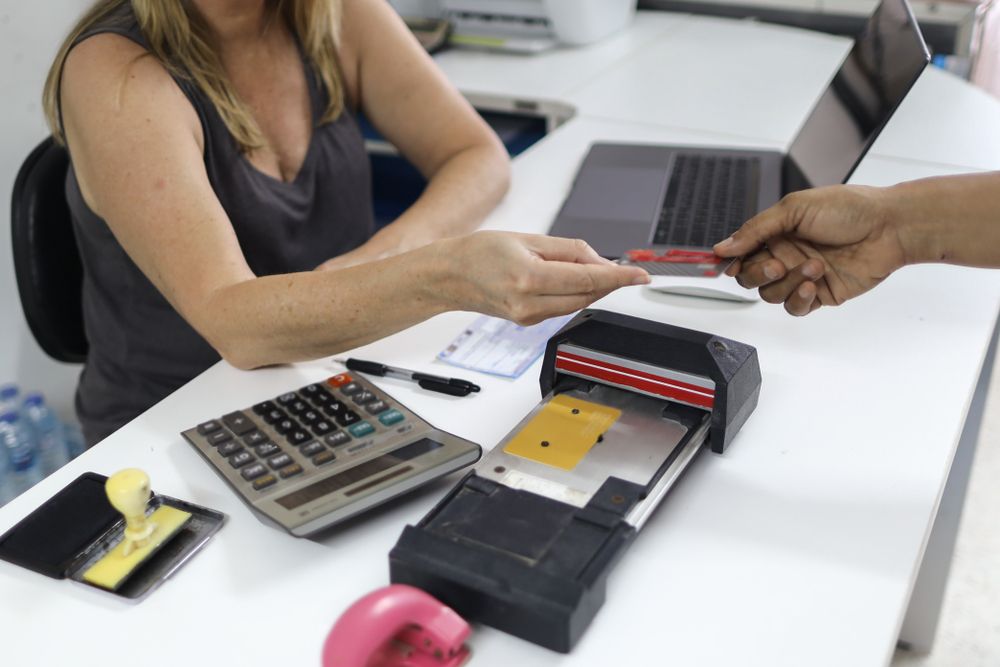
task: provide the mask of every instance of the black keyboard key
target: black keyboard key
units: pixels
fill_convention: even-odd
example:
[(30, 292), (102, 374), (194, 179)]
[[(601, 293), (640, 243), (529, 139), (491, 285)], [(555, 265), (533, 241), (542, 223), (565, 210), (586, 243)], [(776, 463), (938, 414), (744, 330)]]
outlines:
[(262, 416), (271, 411), (277, 408), (277, 407), (273, 401), (263, 401), (263, 402), (256, 404), (252, 407), (253, 412), (258, 415)]
[(334, 400), (333, 396), (329, 392), (324, 389), (320, 389), (319, 391), (313, 394), (307, 395), (307, 397), (314, 405), (321, 406), (329, 403)]
[(277, 397), (276, 401), (282, 406), (286, 406), (291, 403), (299, 399), (296, 393), (292, 392), (287, 392)]
[(268, 473), (267, 468), (262, 464), (258, 462), (246, 467), (241, 471), (241, 475), (247, 480), (252, 480), (262, 476)]
[(311, 428), (314, 433), (319, 436), (325, 435), (336, 429), (336, 426), (327, 420), (321, 420), (311, 424)]
[(281, 435), (285, 435), (294, 430), (300, 430), (300, 426), (298, 422), (290, 417), (287, 417), (273, 424), (274, 429)]
[(376, 415), (383, 412), (389, 408), (388, 404), (381, 400), (376, 401), (372, 402), (365, 406), (365, 410), (372, 415)]
[(300, 421), (307, 426), (311, 426), (318, 421), (322, 420), (322, 415), (318, 412), (314, 410), (309, 410), (299, 415)]
[(274, 470), (281, 468), (293, 463), (293, 461), (290, 455), (286, 453), (282, 453), (268, 459), (268, 465)]
[(261, 415), (264, 422), (272, 425), (286, 418), (287, 414), (283, 411), (277, 408), (274, 408)]
[(255, 447), (255, 451), (258, 457), (266, 457), (271, 456), (281, 451), (281, 448), (273, 442), (268, 441)]
[(376, 396), (372, 392), (368, 391), (362, 391), (355, 394), (352, 398), (353, 402), (357, 405), (364, 405), (378, 400)]
[(314, 440), (307, 443), (300, 448), (300, 452), (305, 456), (310, 457), (325, 450), (323, 444)]
[(314, 383), (305, 386), (299, 389), (300, 394), (311, 400), (316, 396), (320, 394), (327, 393), (319, 383)]
[(243, 442), (249, 446), (255, 446), (263, 443), (267, 441), (267, 436), (259, 430), (255, 429), (242, 436)]
[(341, 445), (350, 441), (351, 439), (349, 435), (343, 431), (338, 431), (324, 437), (324, 442), (331, 447)]
[(208, 435), (217, 431), (221, 429), (221, 425), (218, 421), (214, 420), (210, 420), (201, 424), (197, 426), (197, 432), (202, 435)]
[(340, 391), (347, 396), (351, 396), (358, 393), (363, 391), (363, 387), (359, 384), (355, 382), (350, 382), (340, 387)]
[(322, 406), (322, 410), (328, 415), (334, 417), (347, 411), (347, 405), (337, 400), (332, 400), (331, 402)]
[(237, 435), (242, 435), (256, 428), (256, 426), (250, 418), (241, 411), (237, 411), (225, 415), (222, 419), (224, 423), (231, 431)]
[(228, 457), (244, 450), (240, 443), (234, 440), (231, 440), (218, 447), (218, 453), (224, 457)]
[(224, 430), (220, 430), (208, 436), (207, 440), (212, 446), (217, 446), (232, 439), (233, 438), (232, 434)]
[(298, 399), (289, 403), (288, 403), (286, 407), (289, 412), (294, 415), (299, 416), (306, 412), (311, 410), (312, 406), (304, 400)]
[(300, 445), (310, 440), (313, 437), (308, 432), (300, 428), (287, 432), (285, 436), (289, 443), (296, 445)]
[(254, 456), (245, 450), (244, 450), (228, 458), (230, 465), (234, 468), (240, 468), (254, 461)]
[(358, 414), (349, 410), (347, 410), (340, 414), (334, 417), (340, 426), (348, 426), (357, 422), (361, 419)]

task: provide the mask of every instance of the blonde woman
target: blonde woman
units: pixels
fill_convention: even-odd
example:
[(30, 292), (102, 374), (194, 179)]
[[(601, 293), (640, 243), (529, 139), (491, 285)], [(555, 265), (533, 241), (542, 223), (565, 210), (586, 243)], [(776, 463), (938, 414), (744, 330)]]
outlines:
[[(104, 437), (222, 357), (242, 369), (322, 357), (371, 341), (448, 310), (478, 311), (527, 323), (580, 308), (619, 287), (648, 281), (643, 272), (606, 263), (582, 242), (526, 235), (471, 232), (506, 192), (509, 176), (507, 157), (497, 139), (435, 67), (384, 0), (100, 0), (73, 31), (55, 61), (45, 91), (46, 108), (54, 134), (68, 145), (72, 164), (66, 187), (85, 268), (84, 313), (91, 348), (77, 394), (77, 409), (89, 443)], [(396, 221), (373, 236), (368, 163), (354, 116), (359, 110), (429, 179), (425, 194)]]

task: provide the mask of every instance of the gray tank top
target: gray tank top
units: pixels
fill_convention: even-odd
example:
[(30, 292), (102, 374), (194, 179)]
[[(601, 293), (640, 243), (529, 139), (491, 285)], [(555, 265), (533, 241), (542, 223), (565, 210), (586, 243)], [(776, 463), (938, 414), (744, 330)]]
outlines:
[[(204, 161), (211, 184), (229, 218), (250, 268), (259, 276), (311, 270), (321, 263), (361, 245), (374, 233), (369, 162), (357, 123), (347, 109), (333, 123), (317, 124), (329, 97), (319, 78), (303, 57), (315, 128), (301, 169), (293, 182), (284, 182), (260, 172), (245, 159), (212, 103), (197, 87), (182, 79), (174, 78), (197, 112), (204, 135)], [(76, 406), (87, 443), (93, 445), (217, 362), (220, 356), (168, 303), (122, 249), (107, 225), (85, 204), (72, 166), (67, 176), (66, 193), (84, 266), (83, 315), (90, 348), (77, 390)], [(79, 38), (77, 43), (97, 34), (112, 32), (148, 48), (127, 1), (122, 8)], [(214, 416), (208, 408), (205, 419)]]

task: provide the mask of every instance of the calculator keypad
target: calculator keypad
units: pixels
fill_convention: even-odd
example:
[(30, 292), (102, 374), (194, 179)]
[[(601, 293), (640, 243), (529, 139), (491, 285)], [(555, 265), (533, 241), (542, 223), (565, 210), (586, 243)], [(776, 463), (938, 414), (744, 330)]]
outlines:
[(217, 456), (244, 479), (251, 495), (281, 485), (285, 479), (292, 479), (337, 460), (339, 452), (349, 458), (375, 445), (380, 435), (393, 436), (399, 433), (395, 425), (406, 420), (406, 415), (394, 407), (392, 401), (370, 384), (344, 373), (333, 377), (322, 383), (314, 383), (255, 404), (246, 410), (236, 411), (198, 425), (194, 431), (213, 447)]
[(342, 373), (202, 422), (182, 434), (256, 513), (297, 535), (305, 535), (359, 513), (390, 496), (401, 494), (437, 475), (443, 475), (475, 461), (481, 451), (475, 444), (434, 428), (365, 378)]

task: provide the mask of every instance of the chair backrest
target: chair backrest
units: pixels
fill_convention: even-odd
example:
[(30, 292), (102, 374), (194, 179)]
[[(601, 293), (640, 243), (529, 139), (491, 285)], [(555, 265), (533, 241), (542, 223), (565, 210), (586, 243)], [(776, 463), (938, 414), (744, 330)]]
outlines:
[(85, 360), (88, 349), (82, 314), (82, 266), (65, 195), (65, 184), (69, 161), (66, 150), (49, 137), (32, 151), (19, 170), (12, 193), (11, 220), (13, 258), (20, 299), (29, 328), (40, 346), (49, 356), (59, 361), (79, 363)]

